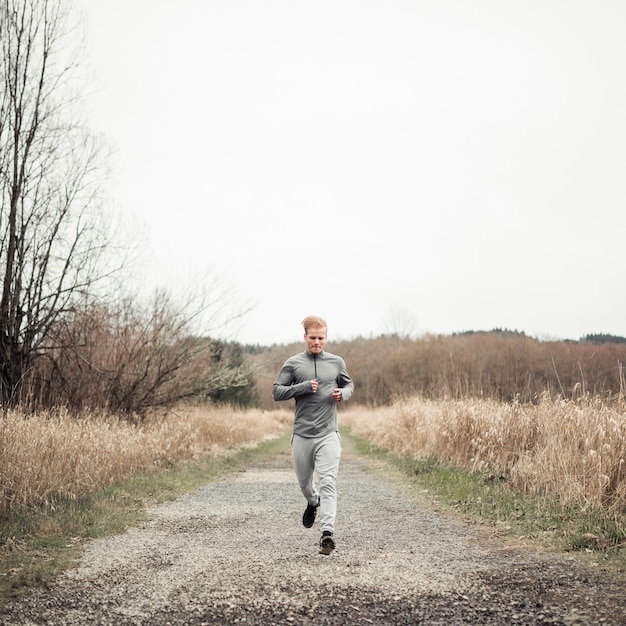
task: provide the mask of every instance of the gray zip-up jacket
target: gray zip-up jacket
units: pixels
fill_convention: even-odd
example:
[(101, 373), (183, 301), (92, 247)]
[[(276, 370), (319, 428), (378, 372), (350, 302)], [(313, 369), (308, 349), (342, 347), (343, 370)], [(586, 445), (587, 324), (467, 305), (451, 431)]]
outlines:
[[(352, 395), (354, 384), (347, 372), (344, 360), (338, 356), (324, 351), (315, 355), (306, 351), (289, 358), (283, 365), (273, 385), (273, 397), (276, 402), (295, 398), (294, 434), (304, 437), (321, 437), (338, 430), (336, 403), (331, 395), (335, 387), (342, 390), (342, 401), (348, 400)], [(313, 378), (318, 380), (318, 390), (313, 394), (310, 382)]]

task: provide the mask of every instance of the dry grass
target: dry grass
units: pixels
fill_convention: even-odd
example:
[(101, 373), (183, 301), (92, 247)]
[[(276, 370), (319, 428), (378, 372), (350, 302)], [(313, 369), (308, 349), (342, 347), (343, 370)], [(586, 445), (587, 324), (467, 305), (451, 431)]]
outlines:
[(465, 469), (506, 477), (513, 486), (530, 495), (548, 495), (564, 506), (575, 506), (584, 510), (595, 510), (615, 519), (622, 517), (626, 509), (626, 407), (624, 403), (608, 404), (595, 397), (585, 397), (572, 401), (543, 399), (538, 405), (532, 405), (472, 399), (441, 401), (432, 401), (417, 397), (399, 402), (388, 408), (373, 410), (352, 410), (342, 413), (342, 423), (351, 427), (353, 433), (391, 451), (395, 454), (417, 458), (432, 457)]
[(120, 483), (133, 474), (219, 453), (230, 447), (252, 444), (283, 432), (292, 419), (291, 413), (281, 411), (240, 410), (224, 407), (210, 408), (188, 408), (163, 416), (154, 416), (141, 424), (134, 424), (107, 416), (85, 415), (78, 419), (69, 415), (63, 410), (26, 416), (14, 410), (0, 419), (0, 517), (12, 510), (52, 505), (60, 499), (76, 499), (87, 496), (100, 488)]

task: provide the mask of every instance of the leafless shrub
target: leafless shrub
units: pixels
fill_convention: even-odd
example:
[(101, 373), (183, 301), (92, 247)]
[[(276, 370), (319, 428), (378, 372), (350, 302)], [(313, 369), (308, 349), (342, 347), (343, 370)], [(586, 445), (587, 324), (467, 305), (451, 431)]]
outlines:
[(224, 400), (237, 401), (233, 390), (241, 390), (252, 386), (253, 380), (251, 369), (241, 354), (226, 342), (194, 334), (196, 318), (206, 311), (206, 306), (193, 299), (194, 309), (174, 301), (172, 296), (162, 291), (154, 294), (150, 304), (144, 306), (128, 297), (110, 304), (81, 308), (57, 322), (50, 335), (50, 345), (44, 347), (46, 357), (33, 372), (32, 388), (38, 390), (37, 404), (41, 406), (64, 405), (75, 411), (101, 409), (117, 414), (143, 416), (149, 408), (171, 406), (185, 399)]

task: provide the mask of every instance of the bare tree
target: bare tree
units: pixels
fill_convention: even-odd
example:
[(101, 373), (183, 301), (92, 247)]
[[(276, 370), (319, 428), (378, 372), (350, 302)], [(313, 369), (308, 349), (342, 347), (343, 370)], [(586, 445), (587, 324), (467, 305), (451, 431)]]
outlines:
[(50, 331), (62, 316), (90, 298), (108, 270), (102, 263), (109, 246), (101, 207), (97, 204), (103, 168), (102, 150), (81, 123), (74, 91), (81, 47), (70, 27), (68, 5), (61, 0), (0, 0), (0, 378), (0, 400), (5, 404), (22, 401), (25, 395), (24, 382)]

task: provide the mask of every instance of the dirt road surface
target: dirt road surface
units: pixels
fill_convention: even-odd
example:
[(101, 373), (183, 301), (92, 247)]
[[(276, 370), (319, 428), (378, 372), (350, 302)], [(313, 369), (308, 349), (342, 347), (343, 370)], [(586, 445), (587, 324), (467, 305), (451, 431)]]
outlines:
[(314, 625), (421, 624), (433, 625), (480, 624), (626, 625), (626, 594), (623, 582), (566, 559), (507, 547), (460, 523), (428, 511), (405, 483), (391, 471), (378, 470), (345, 449), (339, 479), (339, 511), (336, 530), (337, 548), (331, 556), (318, 555), (319, 528), (306, 529), (300, 524), (304, 504), (293, 475), (289, 449), (207, 485), (193, 493), (152, 509), (148, 521), (124, 534), (88, 543), (80, 566), (59, 578), (54, 584), (0, 608), (0, 625), (124, 625), (307, 624)]

